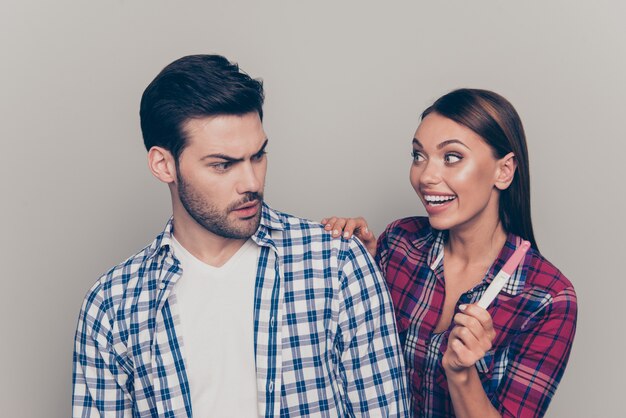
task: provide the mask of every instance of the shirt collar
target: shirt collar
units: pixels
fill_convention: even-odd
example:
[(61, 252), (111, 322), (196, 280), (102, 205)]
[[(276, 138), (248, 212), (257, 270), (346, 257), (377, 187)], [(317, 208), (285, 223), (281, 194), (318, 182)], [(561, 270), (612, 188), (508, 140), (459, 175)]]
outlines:
[(165, 226), (164, 230), (159, 234), (148, 248), (147, 258), (151, 258), (157, 256), (163, 252), (168, 253), (171, 251), (172, 246), (173, 220), (173, 216), (171, 216)]
[(253, 241), (262, 246), (268, 246), (272, 248), (276, 251), (276, 245), (272, 237), (272, 230), (282, 231), (288, 228), (287, 226), (278, 212), (271, 208), (264, 202), (262, 206), (262, 213), (259, 227), (252, 237)]
[(437, 270), (438, 265), (442, 263), (443, 257), (444, 247), (447, 236), (447, 231), (442, 231), (436, 230), (431, 228), (430, 233), (418, 243), (421, 246), (417, 248), (425, 246), (427, 242), (432, 243), (427, 256), (427, 263), (432, 270)]
[[(430, 244), (430, 248), (427, 256), (426, 261), (434, 272), (442, 262), (444, 246), (447, 238), (447, 231), (440, 231), (431, 228), (430, 234), (418, 239), (413, 242), (417, 249), (427, 248), (426, 244)], [(489, 284), (501, 269), (518, 246), (522, 244), (522, 239), (518, 236), (508, 232), (507, 238), (499, 254), (490, 267), (483, 279), (482, 283)], [(515, 270), (501, 291), (514, 296), (521, 292), (524, 288), (526, 275), (528, 269), (529, 259), (528, 253)]]
[(257, 231), (257, 233), (264, 228), (278, 230), (285, 230), (287, 226), (283, 220), (279, 212), (276, 211), (271, 208), (263, 201), (262, 210), (262, 214), (261, 218), (260, 227)]

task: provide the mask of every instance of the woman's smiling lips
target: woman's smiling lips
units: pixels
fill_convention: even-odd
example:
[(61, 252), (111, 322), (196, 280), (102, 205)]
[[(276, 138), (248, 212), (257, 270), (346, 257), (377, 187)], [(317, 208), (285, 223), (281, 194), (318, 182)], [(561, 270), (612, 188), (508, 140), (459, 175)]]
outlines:
[(429, 215), (437, 214), (447, 209), (456, 198), (458, 196), (451, 194), (422, 193), (422, 195), (425, 202), (425, 209)]

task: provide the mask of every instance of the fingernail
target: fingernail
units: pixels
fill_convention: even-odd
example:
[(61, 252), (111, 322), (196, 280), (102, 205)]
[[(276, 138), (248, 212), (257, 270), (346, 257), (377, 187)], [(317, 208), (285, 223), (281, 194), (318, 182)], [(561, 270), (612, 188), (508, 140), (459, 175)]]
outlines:
[(336, 236), (340, 235), (339, 234), (339, 231), (337, 230), (333, 230), (332, 234)]
[(349, 233), (348, 232), (344, 232), (343, 237), (347, 239), (349, 237)]
[(368, 228), (365, 228), (364, 230), (365, 234), (368, 234), (369, 232)]
[(465, 310), (467, 306), (466, 304), (463, 304), (459, 305), (459, 310), (461, 311), (465, 311)]
[(324, 229), (329, 230), (330, 230), (330, 224), (326, 224), (324, 227)]

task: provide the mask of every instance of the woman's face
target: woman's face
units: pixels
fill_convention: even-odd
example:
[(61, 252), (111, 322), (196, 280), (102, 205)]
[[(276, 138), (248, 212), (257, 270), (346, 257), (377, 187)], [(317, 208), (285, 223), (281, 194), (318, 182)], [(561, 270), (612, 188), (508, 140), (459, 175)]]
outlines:
[(410, 181), (425, 207), (432, 227), (441, 230), (458, 230), (492, 224), (498, 220), (498, 205), (499, 191), (496, 185), (501, 174), (501, 161), (495, 158), (491, 147), (479, 136), (470, 129), (436, 113), (431, 113), (423, 119), (416, 132), (413, 141), (413, 160), (410, 171)]

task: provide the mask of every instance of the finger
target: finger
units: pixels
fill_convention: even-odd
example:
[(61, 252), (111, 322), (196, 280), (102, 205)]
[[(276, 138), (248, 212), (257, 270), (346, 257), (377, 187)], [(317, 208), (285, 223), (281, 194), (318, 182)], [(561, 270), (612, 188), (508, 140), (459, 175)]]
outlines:
[(326, 223), (324, 227), (325, 231), (330, 231), (333, 237), (339, 237), (341, 234), (346, 222), (346, 218), (342, 218), (334, 216), (329, 219), (326, 219)]
[(347, 219), (344, 227), (342, 236), (347, 239), (350, 238), (357, 229), (357, 224), (356, 219), (352, 218), (348, 219)]
[(356, 226), (354, 229), (354, 235), (361, 240), (365, 247), (368, 252), (374, 257), (375, 257), (377, 242), (376, 238), (372, 231), (369, 228), (366, 220), (362, 217), (352, 218)]
[(324, 229), (327, 231), (333, 230), (332, 229), (332, 225), (333, 227), (335, 220), (338, 218), (334, 216), (333, 216), (329, 218), (324, 218), (321, 223), (324, 225)]
[(473, 366), (477, 360), (474, 360), (475, 356), (473, 354), (463, 342), (463, 341), (455, 337), (449, 339), (448, 344), (447, 352), (451, 352), (452, 356), (448, 358), (459, 367), (465, 367), (465, 368)]
[(359, 231), (356, 235), (362, 242), (369, 253), (374, 257), (376, 256), (377, 241), (375, 236), (372, 232), (368, 230), (367, 232)]
[(485, 326), (493, 321), (492, 320), (491, 316), (488, 311), (475, 304), (464, 304), (459, 306), (459, 310), (461, 310), (464, 314), (469, 315), (475, 318), (479, 321)]
[(451, 332), (451, 336), (448, 343), (451, 351), (457, 359), (458, 363), (464, 367), (471, 367), (485, 355), (486, 351), (481, 348), (477, 340), (474, 339), (470, 331), (466, 328), (458, 326), (453, 329), (454, 333)]
[(475, 304), (470, 304), (468, 305), (460, 305), (459, 308), (464, 314), (472, 317), (479, 321), (487, 333), (496, 335), (493, 329), (493, 323), (492, 318), (488, 311)]
[(355, 229), (355, 233), (357, 233), (359, 237), (368, 238), (371, 234), (367, 222), (363, 217), (362, 217), (353, 218), (356, 226)]
[(352, 218), (355, 224), (354, 233), (355, 235), (365, 242), (367, 240), (375, 239), (374, 235), (369, 229), (367, 221), (362, 217), (358, 217), (356, 218)]
[(346, 224), (343, 230), (344, 234), (343, 233), (344, 238), (349, 238), (353, 235), (355, 235), (362, 240), (370, 239), (374, 235), (369, 231), (367, 223), (364, 218), (360, 217), (356, 218), (348, 218)]
[(342, 234), (342, 230), (343, 231), (347, 221), (346, 218), (335, 218), (335, 220), (331, 229), (332, 229), (332, 236), (334, 237), (338, 237)]
[(456, 313), (453, 318), (454, 323), (458, 326), (462, 326), (467, 328), (478, 338), (487, 333), (485, 331), (480, 321), (474, 317), (463, 313)]
[(450, 335), (455, 339), (460, 340), (467, 349), (474, 352), (474, 350), (477, 354), (482, 356), (482, 346), (479, 340), (472, 332), (469, 328), (462, 326), (457, 325), (453, 329)]
[(375, 237), (374, 235), (368, 227), (366, 225), (366, 227), (359, 229), (359, 237), (363, 238), (363, 240), (369, 240), (374, 239), (375, 241)]
[(453, 319), (455, 324), (459, 327), (463, 327), (471, 333), (478, 342), (478, 346), (483, 351), (488, 351), (491, 347), (495, 333), (491, 333), (487, 330), (484, 329), (482, 323), (478, 321), (475, 317), (461, 313), (456, 313)]

